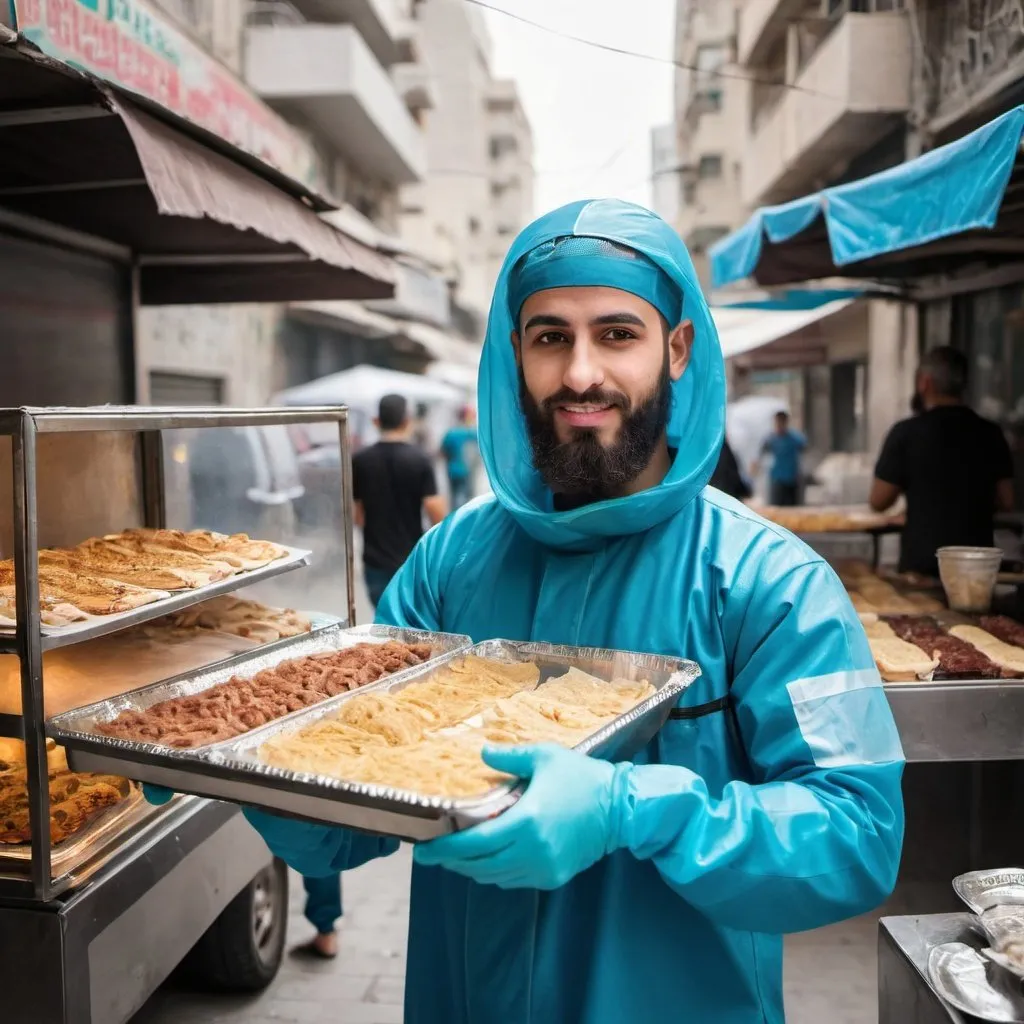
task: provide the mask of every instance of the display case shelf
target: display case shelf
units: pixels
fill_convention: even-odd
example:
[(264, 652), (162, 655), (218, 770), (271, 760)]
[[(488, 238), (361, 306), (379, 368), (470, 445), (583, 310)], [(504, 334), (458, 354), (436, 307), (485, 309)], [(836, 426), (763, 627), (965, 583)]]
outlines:
[[(236, 408), (200, 408), (99, 406), (86, 408), (0, 408), (0, 435), (11, 437), (16, 627), (0, 634), (0, 653), (15, 654), (21, 662), (21, 715), (0, 714), (0, 736), (24, 739), (31, 832), (31, 860), (25, 863), (25, 878), (8, 879), (2, 888), (13, 895), (48, 902), (83, 878), (78, 868), (55, 878), (53, 872), (44, 706), (43, 652), (116, 632), (307, 565), (310, 553), (292, 550), (291, 558), (191, 591), (177, 593), (151, 605), (61, 632), (45, 632), (40, 620), (38, 555), (37, 474), (37, 439), (42, 434), (127, 433), (137, 434), (137, 483), (144, 527), (167, 526), (162, 432), (167, 430), (333, 423), (337, 426), (341, 457), (341, 537), (345, 571), (346, 623), (355, 624), (351, 463), (347, 411), (344, 407)], [(111, 857), (143, 840), (133, 832), (110, 842)], [(96, 475), (101, 477), (105, 466), (96, 465)]]

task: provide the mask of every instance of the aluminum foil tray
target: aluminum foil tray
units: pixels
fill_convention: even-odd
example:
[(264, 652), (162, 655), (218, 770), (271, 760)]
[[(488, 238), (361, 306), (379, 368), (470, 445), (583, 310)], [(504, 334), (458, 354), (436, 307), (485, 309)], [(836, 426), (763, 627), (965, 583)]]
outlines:
[[(481, 796), (464, 799), (430, 797), (406, 791), (283, 770), (261, 764), (256, 754), (260, 744), (272, 736), (300, 729), (332, 713), (344, 702), (362, 693), (395, 691), (429, 677), (437, 668), (468, 653), (506, 661), (534, 661), (540, 666), (542, 682), (574, 666), (601, 678), (647, 679), (658, 692), (577, 745), (579, 751), (613, 760), (628, 758), (647, 745), (665, 722), (673, 705), (701, 672), (696, 664), (682, 659), (634, 653), (527, 642), (493, 640), (448, 653), (434, 661), (338, 697), (230, 741), (200, 751), (174, 752), (157, 760), (147, 757), (133, 777), (187, 792), (260, 807), (291, 816), (419, 841), (461, 829), (500, 814), (517, 800), (522, 788), (510, 783)], [(114, 765), (112, 758), (97, 762), (91, 754), (89, 760), (75, 763)]]
[[(235, 739), (185, 751), (155, 743), (132, 741), (108, 736), (98, 731), (97, 725), (112, 720), (125, 710), (144, 710), (164, 700), (197, 694), (237, 676), (250, 677), (285, 660), (342, 649), (361, 643), (398, 640), (410, 643), (429, 643), (443, 654), (468, 648), (472, 641), (465, 636), (379, 626), (343, 627), (339, 625), (328, 625), (297, 637), (288, 638), (220, 662), (214, 666), (184, 674), (53, 716), (46, 724), (46, 733), (66, 749), (70, 767), (74, 770), (116, 774), (142, 781), (156, 781), (143, 772), (157, 763), (177, 764), (182, 757), (229, 743)], [(424, 666), (414, 666), (387, 678), (398, 679)], [(252, 731), (256, 735), (278, 723), (270, 723)], [(278, 720), (286, 721), (311, 709), (305, 709)]]
[(1024, 979), (1024, 868), (1006, 868), (993, 870), (969, 872), (954, 879), (953, 886), (956, 893), (976, 916), (979, 928), (988, 940), (989, 947), (980, 951), (987, 959), (1017, 979)]
[(1024, 994), (1015, 978), (995, 965), (981, 951), (966, 943), (952, 942), (933, 947), (930, 951), (928, 961), (928, 974), (930, 983), (938, 995), (949, 1004), (974, 1019), (1009, 1024), (1024, 1024)]

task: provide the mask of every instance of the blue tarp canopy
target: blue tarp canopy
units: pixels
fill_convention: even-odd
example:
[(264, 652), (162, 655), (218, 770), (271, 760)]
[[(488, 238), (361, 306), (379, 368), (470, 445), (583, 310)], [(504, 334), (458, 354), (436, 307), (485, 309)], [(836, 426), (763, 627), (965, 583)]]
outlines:
[(966, 136), (915, 159), (866, 178), (827, 189), (784, 204), (760, 208), (743, 227), (714, 244), (710, 249), (713, 285), (719, 287), (751, 277), (765, 287), (832, 277), (865, 278), (896, 283), (938, 273), (947, 273), (969, 265), (988, 266), (1024, 260), (1024, 164), (1020, 157), (1024, 110), (1021, 105)]

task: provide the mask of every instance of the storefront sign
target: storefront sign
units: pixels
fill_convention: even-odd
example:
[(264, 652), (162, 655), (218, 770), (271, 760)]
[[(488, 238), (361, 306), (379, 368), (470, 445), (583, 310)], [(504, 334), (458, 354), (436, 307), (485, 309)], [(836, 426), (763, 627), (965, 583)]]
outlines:
[(315, 187), (320, 177), (314, 149), (285, 121), (259, 99), (235, 75), (157, 13), (145, 0), (11, 0), (19, 32), (49, 55), (149, 99), (221, 137), (295, 179)]

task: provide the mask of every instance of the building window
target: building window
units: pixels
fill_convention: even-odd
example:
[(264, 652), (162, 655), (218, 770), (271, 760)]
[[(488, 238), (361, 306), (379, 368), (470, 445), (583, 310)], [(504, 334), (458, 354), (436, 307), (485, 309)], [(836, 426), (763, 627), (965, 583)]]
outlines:
[(683, 186), (683, 203), (687, 206), (691, 206), (695, 204), (696, 198), (696, 186), (695, 182), (687, 180)]
[(479, 219), (475, 217), (469, 217), (468, 226), (470, 235), (475, 236), (479, 234), (481, 226)]
[(698, 178), (703, 179), (710, 179), (722, 177), (722, 157), (717, 154), (710, 154), (701, 157), (698, 164)]
[(726, 58), (726, 47), (721, 44), (706, 44), (698, 46), (696, 56), (696, 68), (699, 75), (706, 75), (715, 73), (724, 65)]

